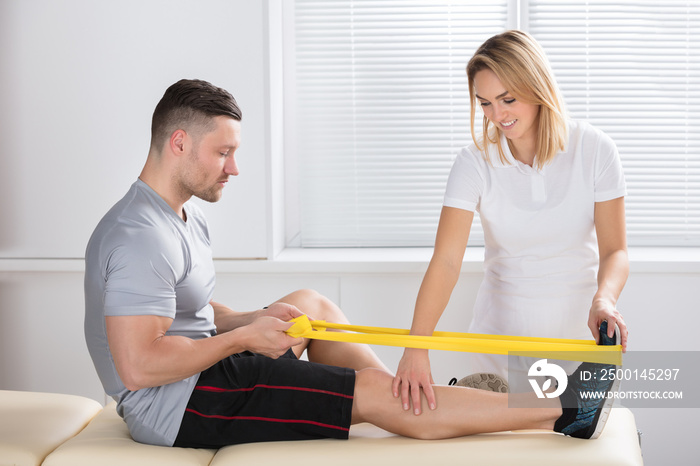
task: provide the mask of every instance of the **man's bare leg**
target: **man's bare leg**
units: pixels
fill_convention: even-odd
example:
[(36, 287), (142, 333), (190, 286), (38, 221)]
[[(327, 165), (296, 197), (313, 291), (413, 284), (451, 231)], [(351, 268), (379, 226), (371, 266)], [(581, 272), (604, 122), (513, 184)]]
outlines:
[[(411, 437), (430, 439), (445, 438), (488, 432), (527, 429), (546, 429), (583, 439), (595, 439), (601, 435), (608, 419), (614, 398), (608, 395), (618, 390), (619, 380), (602, 377), (603, 371), (608, 371), (616, 365), (584, 362), (568, 378), (566, 388), (558, 398), (538, 399), (534, 393), (516, 394), (505, 394), (461, 387), (433, 386), (440, 408), (433, 410), (425, 410), (418, 416), (398, 405), (390, 391), (393, 377), (383, 372), (372, 369), (356, 372), (355, 395), (353, 402), (352, 422), (368, 421), (391, 432)], [(611, 346), (620, 344), (620, 331), (616, 326), (613, 338), (608, 336), (608, 323), (604, 320), (599, 329), (600, 345)], [(509, 408), (509, 400), (517, 402), (517, 406), (531, 406), (527, 408)], [(426, 403), (423, 397), (420, 403)]]
[(392, 376), (382, 371), (370, 369), (357, 372), (352, 415), (352, 423), (368, 422), (394, 433), (409, 437), (424, 439), (437, 439), (457, 437), (479, 433), (527, 429), (545, 429), (552, 430), (555, 422), (562, 414), (561, 404), (557, 399), (547, 400), (547, 404), (536, 408), (508, 408), (508, 396), (521, 396), (536, 399), (535, 394), (512, 395), (460, 387), (434, 386), (439, 408), (434, 411), (423, 407), (421, 415), (415, 415), (412, 410), (405, 411), (393, 396), (391, 390)]
[[(324, 364), (351, 368), (357, 371), (367, 368), (376, 368), (391, 374), (391, 372), (368, 345), (305, 339), (303, 344), (292, 348), (298, 358), (306, 349), (310, 361)], [(350, 324), (348, 320), (340, 308), (326, 297), (313, 290), (304, 289), (293, 292), (277, 301), (293, 305), (309, 316), (313, 320), (322, 320), (334, 323)]]

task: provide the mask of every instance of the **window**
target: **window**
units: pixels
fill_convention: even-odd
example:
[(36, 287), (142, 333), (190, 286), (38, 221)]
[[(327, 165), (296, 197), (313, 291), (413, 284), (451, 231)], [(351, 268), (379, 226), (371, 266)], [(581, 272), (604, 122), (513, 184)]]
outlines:
[(700, 4), (696, 1), (615, 1), (557, 2), (550, 0), (530, 0), (527, 30), (540, 42), (547, 52), (572, 116), (589, 121), (612, 137), (619, 149), (628, 186), (626, 202), (629, 243), (635, 245), (670, 246), (700, 246), (700, 133), (694, 127), (700, 120)]
[[(291, 211), (287, 239), (290, 246), (318, 247), (432, 246), (449, 169), (459, 148), (470, 143), (468, 96), (465, 67), (474, 50), (488, 37), (514, 26), (528, 31), (542, 44), (550, 59), (572, 117), (587, 120), (610, 135), (618, 145), (628, 182), (627, 213), (629, 242), (633, 245), (700, 245), (700, 134), (693, 130), (700, 114), (700, 4), (688, 1), (662, 2), (589, 0), (585, 2), (540, 0), (467, 1), (353, 0), (339, 1), (295, 0), (288, 18), (294, 29), (285, 76), (287, 115), (284, 132), (294, 138), (287, 151), (293, 153), (297, 196)], [(469, 244), (480, 244), (482, 233), (477, 217)]]

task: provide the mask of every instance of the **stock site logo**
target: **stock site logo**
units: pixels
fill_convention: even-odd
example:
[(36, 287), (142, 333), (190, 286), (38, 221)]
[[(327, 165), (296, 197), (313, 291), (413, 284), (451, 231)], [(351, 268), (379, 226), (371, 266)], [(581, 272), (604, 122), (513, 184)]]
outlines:
[[(547, 377), (541, 388), (536, 378), (529, 378), (528, 380), (538, 398), (554, 398), (559, 396), (563, 393), (567, 386), (568, 381), (566, 372), (559, 366), (555, 364), (548, 363), (547, 359), (542, 359), (535, 362), (530, 368), (528, 372), (528, 376), (533, 377)], [(550, 393), (545, 393), (552, 387), (552, 377), (557, 381), (557, 386), (556, 390)]]

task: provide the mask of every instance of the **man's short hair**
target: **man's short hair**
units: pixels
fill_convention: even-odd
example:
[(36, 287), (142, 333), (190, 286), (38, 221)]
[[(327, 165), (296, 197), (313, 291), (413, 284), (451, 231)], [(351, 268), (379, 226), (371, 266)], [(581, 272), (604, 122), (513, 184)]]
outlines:
[(214, 129), (212, 117), (221, 116), (227, 116), (239, 121), (242, 119), (242, 113), (234, 97), (227, 91), (202, 80), (190, 80), (184, 79), (175, 83), (168, 88), (154, 110), (151, 131), (151, 147), (160, 150), (175, 130), (182, 129), (197, 136), (205, 133)]

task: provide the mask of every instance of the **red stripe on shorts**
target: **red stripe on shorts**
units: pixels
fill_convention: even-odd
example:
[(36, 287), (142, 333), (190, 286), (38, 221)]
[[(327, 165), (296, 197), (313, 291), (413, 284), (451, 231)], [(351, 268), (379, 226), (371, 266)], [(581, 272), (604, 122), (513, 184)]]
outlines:
[(309, 424), (327, 428), (349, 432), (349, 429), (344, 427), (331, 425), (323, 423), (307, 420), (297, 420), (283, 419), (248, 416), (232, 416), (212, 415), (208, 415), (201, 413), (187, 407), (186, 411), (201, 417), (228, 420), (245, 420), (269, 422), (286, 423)]
[(194, 390), (222, 393), (251, 391), (259, 388), (291, 390), (310, 392), (325, 394), (350, 399), (355, 398), (351, 395), (347, 395), (342, 393), (328, 391), (324, 390), (301, 387), (285, 386), (278, 386), (262, 384), (257, 384), (252, 387), (233, 389), (229, 389), (207, 386), (196, 386)]

